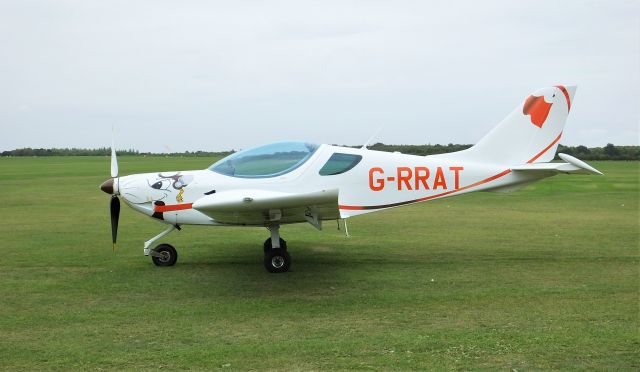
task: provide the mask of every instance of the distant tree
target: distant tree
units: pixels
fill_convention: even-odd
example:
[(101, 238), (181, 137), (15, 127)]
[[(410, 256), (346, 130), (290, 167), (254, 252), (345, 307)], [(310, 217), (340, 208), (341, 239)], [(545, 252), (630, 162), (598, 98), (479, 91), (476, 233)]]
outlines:
[(613, 159), (617, 158), (620, 156), (620, 152), (613, 144), (609, 143), (604, 147), (604, 150), (605, 156), (606, 154), (608, 158)]

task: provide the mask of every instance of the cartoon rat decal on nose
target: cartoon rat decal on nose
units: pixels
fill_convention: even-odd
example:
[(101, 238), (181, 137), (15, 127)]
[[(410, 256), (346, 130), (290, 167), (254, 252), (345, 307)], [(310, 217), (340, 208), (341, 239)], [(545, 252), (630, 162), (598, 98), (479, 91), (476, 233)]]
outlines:
[(147, 180), (148, 185), (153, 189), (158, 190), (163, 190), (168, 192), (172, 192), (171, 188), (178, 191), (176, 198), (177, 203), (183, 201), (184, 188), (193, 180), (193, 176), (187, 175), (182, 175), (179, 173), (172, 175), (164, 175), (160, 172), (155, 180)]
[[(153, 182), (155, 180), (148, 180), (147, 182), (152, 189), (161, 190), (172, 192), (171, 188), (179, 191), (175, 198), (176, 202), (181, 203), (184, 201), (183, 196), (185, 190), (184, 188), (193, 180), (193, 176), (189, 175), (182, 175), (178, 173), (166, 176), (159, 172), (157, 179)], [(158, 199), (154, 201), (154, 212), (152, 217), (162, 220), (164, 219), (163, 213), (159, 207), (162, 207), (166, 205), (162, 200)]]

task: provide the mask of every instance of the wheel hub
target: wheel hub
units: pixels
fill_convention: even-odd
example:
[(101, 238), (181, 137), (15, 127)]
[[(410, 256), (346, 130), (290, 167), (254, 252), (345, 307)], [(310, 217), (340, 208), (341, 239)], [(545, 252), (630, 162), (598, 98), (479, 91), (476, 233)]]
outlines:
[(284, 266), (285, 262), (285, 261), (284, 257), (280, 256), (274, 256), (271, 260), (272, 266), (279, 269), (280, 268)]
[(162, 251), (164, 252), (160, 252), (161, 256), (160, 258), (159, 256), (159, 260), (164, 263), (169, 262), (171, 257), (170, 253), (166, 251)]

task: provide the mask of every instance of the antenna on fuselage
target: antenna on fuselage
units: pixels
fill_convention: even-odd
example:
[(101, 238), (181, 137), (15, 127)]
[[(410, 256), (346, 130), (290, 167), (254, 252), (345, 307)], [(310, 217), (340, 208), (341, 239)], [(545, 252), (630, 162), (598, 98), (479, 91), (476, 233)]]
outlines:
[(367, 149), (367, 147), (370, 143), (380, 132), (384, 127), (382, 124), (364, 144), (361, 148), (363, 150)]

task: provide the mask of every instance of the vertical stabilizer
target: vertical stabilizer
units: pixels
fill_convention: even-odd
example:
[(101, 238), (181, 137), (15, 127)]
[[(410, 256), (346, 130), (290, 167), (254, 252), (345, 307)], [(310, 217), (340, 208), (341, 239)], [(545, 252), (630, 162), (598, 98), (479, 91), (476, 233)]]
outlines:
[(553, 159), (575, 96), (576, 86), (558, 86), (542, 88), (529, 96), (512, 112), (474, 146), (466, 151), (466, 155), (478, 161), (509, 164), (515, 164), (547, 162)]

